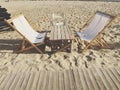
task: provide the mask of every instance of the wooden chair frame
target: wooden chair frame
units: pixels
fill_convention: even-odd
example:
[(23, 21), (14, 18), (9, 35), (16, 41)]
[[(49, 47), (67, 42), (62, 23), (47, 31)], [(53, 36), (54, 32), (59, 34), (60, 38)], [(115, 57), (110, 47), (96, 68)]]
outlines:
[[(101, 47), (110, 48), (110, 47), (104, 39), (102, 34), (105, 30), (112, 22), (116, 17), (116, 16), (111, 15), (112, 17), (110, 18), (112, 18), (109, 22), (103, 29), (100, 33), (99, 31), (99, 33), (94, 39), (89, 42), (87, 42), (83, 40), (82, 40), (79, 38), (77, 38), (77, 42), (79, 43), (83, 43), (86, 45), (83, 47), (83, 51), (86, 51), (93, 42), (96, 41), (99, 46)], [(82, 29), (80, 30), (82, 30), (90, 24), (90, 22), (94, 17), (96, 13), (98, 12), (101, 12), (99, 11), (98, 11), (95, 13), (94, 14), (91, 18), (90, 16), (90, 18), (85, 25), (83, 25)], [(102, 11), (101, 13), (103, 13)], [(105, 12), (104, 14), (106, 14)], [(86, 42), (86, 43), (85, 44), (85, 42)]]
[[(39, 53), (43, 54), (43, 52), (37, 47), (43, 44), (45, 43), (43, 42), (42, 42), (35, 44), (33, 43), (29, 40), (22, 34), (16, 29), (14, 25), (12, 25), (12, 20), (20, 16), (20, 15), (16, 17), (8, 20), (4, 19), (5, 22), (9, 25), (10, 25), (10, 27), (19, 33), (23, 38), (21, 45), (20, 50), (19, 50), (13, 52), (18, 53), (29, 50), (30, 49), (35, 48)], [(26, 48), (26, 43), (28, 43), (32, 46), (27, 47)], [(28, 22), (29, 22), (26, 17), (25, 17)]]

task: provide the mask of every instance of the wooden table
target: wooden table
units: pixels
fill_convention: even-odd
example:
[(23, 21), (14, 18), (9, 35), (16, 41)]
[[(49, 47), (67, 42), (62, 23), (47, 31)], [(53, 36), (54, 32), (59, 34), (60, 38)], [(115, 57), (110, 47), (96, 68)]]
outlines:
[(51, 49), (53, 52), (60, 51), (64, 51), (71, 52), (71, 46), (73, 38), (74, 38), (71, 31), (68, 26), (69, 25), (56, 25), (52, 26), (52, 31), (51, 29), (50, 35)]

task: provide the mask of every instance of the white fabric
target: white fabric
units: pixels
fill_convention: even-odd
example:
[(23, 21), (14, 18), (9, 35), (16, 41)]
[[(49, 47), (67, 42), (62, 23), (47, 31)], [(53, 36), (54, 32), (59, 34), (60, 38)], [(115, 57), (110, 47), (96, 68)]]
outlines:
[[(40, 42), (44, 41), (45, 35), (47, 33), (39, 33), (34, 30), (33, 29), (29, 24), (23, 15), (22, 15), (17, 18), (13, 20), (13, 23), (17, 30), (23, 35), (30, 41), (33, 43), (40, 43)], [(38, 39), (38, 35), (40, 37), (41, 35), (41, 38)]]
[(110, 17), (100, 13), (97, 13), (95, 16), (95, 17), (89, 25), (85, 30), (81, 32), (77, 32), (77, 33), (81, 39), (82, 40), (88, 41), (89, 42), (95, 38), (98, 34), (98, 33), (102, 31), (104, 27), (108, 24), (108, 22), (110, 19)]

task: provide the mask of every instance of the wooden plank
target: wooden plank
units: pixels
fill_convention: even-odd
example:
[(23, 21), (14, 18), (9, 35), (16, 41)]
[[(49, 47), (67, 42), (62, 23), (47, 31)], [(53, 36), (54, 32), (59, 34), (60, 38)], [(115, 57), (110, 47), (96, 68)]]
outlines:
[(116, 67), (114, 68), (118, 73), (120, 77), (120, 68)]
[(66, 38), (64, 39), (70, 39), (69, 36), (69, 34), (67, 30), (66, 26), (64, 26), (64, 31)]
[(95, 90), (100, 90), (99, 86), (91, 70), (92, 69), (87, 69), (88, 75), (89, 75), (93, 86)]
[(15, 85), (15, 90), (20, 90), (20, 88), (24, 80), (25, 76), (25, 72), (21, 72), (23, 73), (20, 73), (20, 76), (18, 81), (17, 82), (16, 87)]
[(32, 84), (31, 89), (32, 90), (37, 90), (38, 83), (41, 72), (37, 71), (36, 70), (33, 82), (35, 84)]
[(61, 30), (61, 36), (62, 34), (61, 38), (62, 40), (66, 39), (66, 37), (64, 31), (64, 27), (62, 25)]
[(10, 87), (14, 81), (15, 76), (16, 78), (16, 72), (15, 74), (11, 74), (10, 79), (8, 80), (6, 85), (5, 86), (4, 90), (9, 90)]
[(50, 40), (54, 40), (54, 27), (51, 27), (52, 29), (50, 33)]
[(75, 81), (72, 70), (70, 68), (69, 72), (69, 76), (70, 84), (70, 89), (72, 90), (76, 90), (75, 83)]
[(57, 71), (53, 73), (53, 78), (54, 76), (53, 82), (53, 86), (54, 84), (53, 89), (54, 90), (59, 90), (58, 86), (59, 88), (59, 83), (58, 79), (59, 81), (58, 75), (58, 71)]
[(49, 75), (48, 88), (45, 90), (53, 90), (53, 71), (52, 73), (50, 70)]
[(67, 24), (66, 27), (69, 34), (69, 38), (72, 39), (74, 39), (74, 34), (73, 36), (72, 32), (68, 26)]
[(96, 68), (95, 67), (96, 71), (100, 77), (103, 82), (103, 83), (108, 90), (110, 90), (111, 89), (110, 84), (109, 84), (101, 70), (101, 69)]
[(58, 33), (57, 26), (54, 26), (55, 30), (54, 28), (54, 40), (57, 40), (58, 36)]
[(26, 90), (30, 90), (32, 85), (33, 83), (34, 85), (33, 81), (34, 81), (35, 72), (30, 72), (30, 76), (26, 87)]
[(58, 33), (57, 31), (58, 36), (58, 40), (59, 40), (63, 39), (61, 37), (62, 32), (61, 34), (61, 26), (58, 26)]
[(2, 74), (2, 76), (0, 78), (0, 88), (2, 84), (2, 83), (4, 80), (5, 78), (6, 80), (7, 75), (6, 74)]
[(94, 88), (89, 76), (86, 68), (82, 68), (84, 74), (85, 80), (88, 86), (89, 90), (94, 90)]
[(37, 89), (37, 90), (41, 90), (42, 84), (44, 79), (44, 75), (47, 74), (43, 71), (41, 71), (39, 78)]
[(69, 38), (70, 40), (72, 35), (70, 32), (69, 27), (68, 29), (67, 24), (65, 27), (67, 34)]
[(3, 90), (8, 82), (8, 81), (10, 78), (12, 74), (12, 72), (10, 72), (10, 74), (9, 72), (3, 81), (0, 86), (0, 89)]
[(107, 69), (105, 68), (106, 71), (114, 83), (118, 88), (119, 90), (120, 88), (120, 83), (116, 77), (114, 75), (110, 69)]
[(88, 88), (87, 84), (85, 80), (85, 75), (84, 77), (83, 71), (80, 67), (78, 71), (79, 72), (80, 78), (80, 79), (82, 83), (83, 90), (88, 90)]
[(114, 73), (108, 68), (109, 69), (106, 69), (112, 79), (118, 88), (120, 89), (120, 84), (119, 80), (115, 77)]
[(20, 88), (20, 90), (25, 90), (30, 77), (31, 73), (29, 72), (27, 72), (23, 75), (25, 75), (25, 77), (22, 84)]
[(78, 69), (74, 68), (73, 70), (75, 81), (76, 86), (77, 90), (83, 90), (82, 83), (80, 80), (80, 75), (79, 77)]
[(69, 76), (68, 78), (69, 74), (68, 70), (64, 70), (64, 78), (65, 90), (70, 90), (70, 81), (69, 78), (70, 80)]
[(14, 80), (11, 85), (9, 89), (10, 90), (15, 90), (15, 86), (16, 86), (20, 78), (21, 74), (22, 73), (17, 73)]
[(106, 69), (101, 68), (101, 70), (103, 73), (106, 79), (110, 85), (110, 88), (113, 89), (117, 90), (117, 87), (116, 87), (111, 79), (108, 74), (105, 70)]
[(48, 85), (49, 73), (46, 71), (45, 70), (44, 76), (43, 83), (42, 81), (42, 86), (40, 90), (48, 90), (47, 87), (48, 89)]
[(102, 80), (101, 79), (99, 75), (96, 71), (94, 67), (91, 68), (92, 74), (96, 80), (101, 90), (106, 90), (106, 87), (104, 85)]
[(58, 79), (59, 83), (59, 90), (64, 90), (64, 86), (65, 88), (64, 83), (63, 71), (59, 71), (58, 74), (59, 72), (58, 77), (59, 75), (59, 81)]
[(119, 74), (114, 70), (116, 69), (111, 68), (110, 69), (113, 73), (114, 75), (118, 80), (120, 83), (120, 78)]

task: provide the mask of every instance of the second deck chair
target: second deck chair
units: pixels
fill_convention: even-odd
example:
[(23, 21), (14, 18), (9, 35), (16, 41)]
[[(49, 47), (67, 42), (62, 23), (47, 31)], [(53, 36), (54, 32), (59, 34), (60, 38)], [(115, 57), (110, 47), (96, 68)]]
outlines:
[[(34, 30), (33, 29), (30, 25), (27, 20), (24, 16), (25, 15), (21, 15), (16, 18), (8, 20), (5, 20), (10, 26), (20, 34), (23, 38), (23, 42), (22, 42), (20, 50), (16, 51), (17, 53), (21, 52), (34, 48), (40, 53), (44, 53), (37, 47), (39, 46), (43, 44), (44, 44), (44, 40), (46, 35), (46, 33), (39, 33)], [(26, 43), (29, 43), (30, 45), (31, 46), (26, 46)]]
[(92, 20), (89, 20), (89, 24), (87, 26), (87, 23), (85, 27), (84, 25), (84, 29), (80, 32), (76, 32), (80, 39), (80, 43), (83, 43), (84, 45), (83, 51), (86, 50), (90, 45), (91, 47), (91, 45), (94, 41), (97, 42), (98, 45), (104, 47), (108, 47), (106, 48), (110, 47), (108, 45), (102, 36), (102, 34), (106, 28), (107, 28), (114, 19), (115, 17), (111, 15), (98, 11), (97, 11), (93, 17), (92, 16)]

